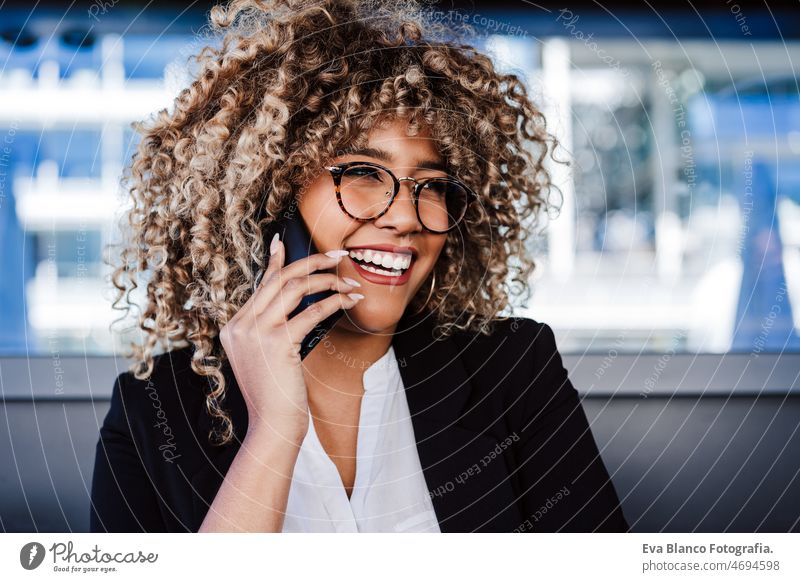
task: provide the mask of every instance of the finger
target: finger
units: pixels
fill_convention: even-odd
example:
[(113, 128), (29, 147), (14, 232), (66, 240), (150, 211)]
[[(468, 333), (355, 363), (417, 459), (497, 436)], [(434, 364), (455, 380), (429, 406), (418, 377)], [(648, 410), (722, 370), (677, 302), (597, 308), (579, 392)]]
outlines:
[(275, 232), (268, 246), (270, 250), (270, 258), (268, 259), (266, 269), (260, 270), (254, 275), (252, 286), (253, 291), (245, 302), (231, 318), (228, 323), (243, 319), (246, 316), (254, 320), (260, 311), (256, 308), (257, 304), (258, 296), (263, 289), (265, 283), (271, 273), (277, 271), (282, 266), (283, 256), (283, 246), (279, 238), (279, 233)]
[(268, 260), (267, 268), (256, 273), (253, 282), (253, 292), (247, 300), (232, 317), (228, 323), (248, 317), (255, 319), (259, 312), (257, 308), (258, 295), (263, 291), (264, 284), (269, 277), (270, 273), (275, 272), (282, 266), (283, 256), (283, 246), (279, 238), (279, 234), (276, 232), (271, 240), (268, 248), (270, 249), (270, 257)]
[(268, 275), (277, 271), (282, 267), (285, 255), (285, 249), (278, 232), (275, 232), (270, 242), (268, 247), (270, 255), (269, 256), (267, 267), (261, 274), (260, 280), (257, 280), (256, 284), (256, 288), (260, 287), (261, 283), (266, 279)]
[[(265, 269), (260, 270), (255, 274), (253, 282), (253, 292), (250, 298), (257, 295), (263, 284), (267, 280), (269, 275), (274, 272), (282, 266), (283, 258), (283, 246), (278, 233), (275, 232), (268, 246), (270, 255), (267, 261), (267, 265)], [(281, 257), (277, 256), (281, 253)]]
[(345, 294), (341, 293), (336, 294), (314, 303), (286, 322), (286, 330), (293, 344), (299, 346), (307, 334), (311, 332), (315, 325), (334, 313), (339, 309), (350, 309), (363, 299), (363, 294), (357, 293)]
[(268, 246), (270, 252), (266, 269), (256, 275), (254, 282), (254, 291), (248, 301), (248, 307), (256, 313), (260, 313), (265, 302), (259, 297), (264, 294), (268, 282), (275, 277), (276, 273), (282, 268), (285, 258), (285, 247), (283, 243), (280, 239), (279, 233), (275, 232)]
[[(343, 255), (331, 256), (321, 253), (316, 253), (307, 257), (295, 261), (288, 265), (277, 270), (266, 273), (264, 279), (259, 287), (258, 294), (255, 300), (255, 309), (261, 313), (274, 299), (285, 283), (292, 278), (307, 276), (318, 270), (330, 269), (336, 266), (342, 259)], [(277, 252), (283, 256), (285, 249), (281, 243), (281, 249)]]
[[(330, 290), (342, 293), (356, 292), (360, 286), (349, 283), (345, 280), (331, 273), (318, 273), (302, 277), (298, 277), (288, 280), (279, 291), (275, 299), (266, 307), (263, 315), (264, 323), (268, 325), (276, 326), (286, 321), (293, 310), (297, 307), (304, 296)], [(357, 283), (351, 279), (348, 280)]]

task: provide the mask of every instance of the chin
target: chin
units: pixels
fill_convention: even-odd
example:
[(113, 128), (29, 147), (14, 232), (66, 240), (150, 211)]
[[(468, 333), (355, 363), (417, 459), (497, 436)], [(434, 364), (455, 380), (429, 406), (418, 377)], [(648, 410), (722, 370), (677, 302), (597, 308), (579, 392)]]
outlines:
[[(375, 333), (379, 333), (397, 324), (402, 317), (406, 306), (391, 306), (387, 309), (373, 308), (371, 310), (369, 305), (358, 304), (352, 308), (346, 311), (346, 314), (340, 320), (340, 324), (351, 330), (363, 332)], [(365, 298), (362, 303), (369, 300)]]

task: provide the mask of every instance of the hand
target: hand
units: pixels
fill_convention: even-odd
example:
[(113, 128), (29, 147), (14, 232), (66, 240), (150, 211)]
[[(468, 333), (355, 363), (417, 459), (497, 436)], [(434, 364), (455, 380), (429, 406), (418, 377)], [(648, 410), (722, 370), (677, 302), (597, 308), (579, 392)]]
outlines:
[[(284, 266), (285, 247), (276, 236), (270, 246), (271, 256), (266, 270), (253, 295), (220, 330), (220, 338), (247, 406), (249, 419), (247, 433), (269, 431), (302, 440), (309, 428), (307, 392), (299, 352), (302, 340), (316, 325), (339, 309), (350, 309), (364, 296), (359, 294), (348, 295), (357, 288), (333, 273), (312, 273), (317, 270), (331, 269), (341, 261), (342, 255), (333, 257), (322, 253), (314, 254)], [(326, 290), (339, 291), (311, 305), (292, 318), (288, 318), (304, 296)]]

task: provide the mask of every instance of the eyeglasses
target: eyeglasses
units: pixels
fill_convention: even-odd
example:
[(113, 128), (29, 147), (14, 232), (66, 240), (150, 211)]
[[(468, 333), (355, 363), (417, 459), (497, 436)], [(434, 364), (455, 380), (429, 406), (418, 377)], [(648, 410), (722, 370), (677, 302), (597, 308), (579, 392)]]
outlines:
[(396, 198), (402, 181), (412, 181), (415, 185), (412, 192), (412, 196), (419, 221), (427, 230), (438, 234), (447, 232), (457, 226), (464, 217), (471, 199), (476, 197), (475, 193), (459, 180), (447, 177), (435, 177), (420, 179), (409, 177), (397, 178), (388, 168), (373, 162), (353, 161), (325, 167), (332, 173), (338, 203), (343, 212), (355, 220), (364, 221), (374, 220), (386, 213)]

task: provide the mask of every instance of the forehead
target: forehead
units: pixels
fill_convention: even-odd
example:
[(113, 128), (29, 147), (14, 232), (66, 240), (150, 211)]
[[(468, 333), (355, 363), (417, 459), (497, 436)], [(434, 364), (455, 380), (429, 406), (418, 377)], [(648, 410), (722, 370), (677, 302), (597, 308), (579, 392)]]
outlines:
[(394, 119), (377, 125), (367, 132), (366, 144), (371, 148), (385, 150), (391, 153), (396, 157), (403, 157), (408, 154), (418, 158), (423, 155), (425, 159), (441, 161), (437, 140), (432, 134), (429, 126), (421, 125), (415, 135), (407, 135), (408, 121), (403, 119)]

